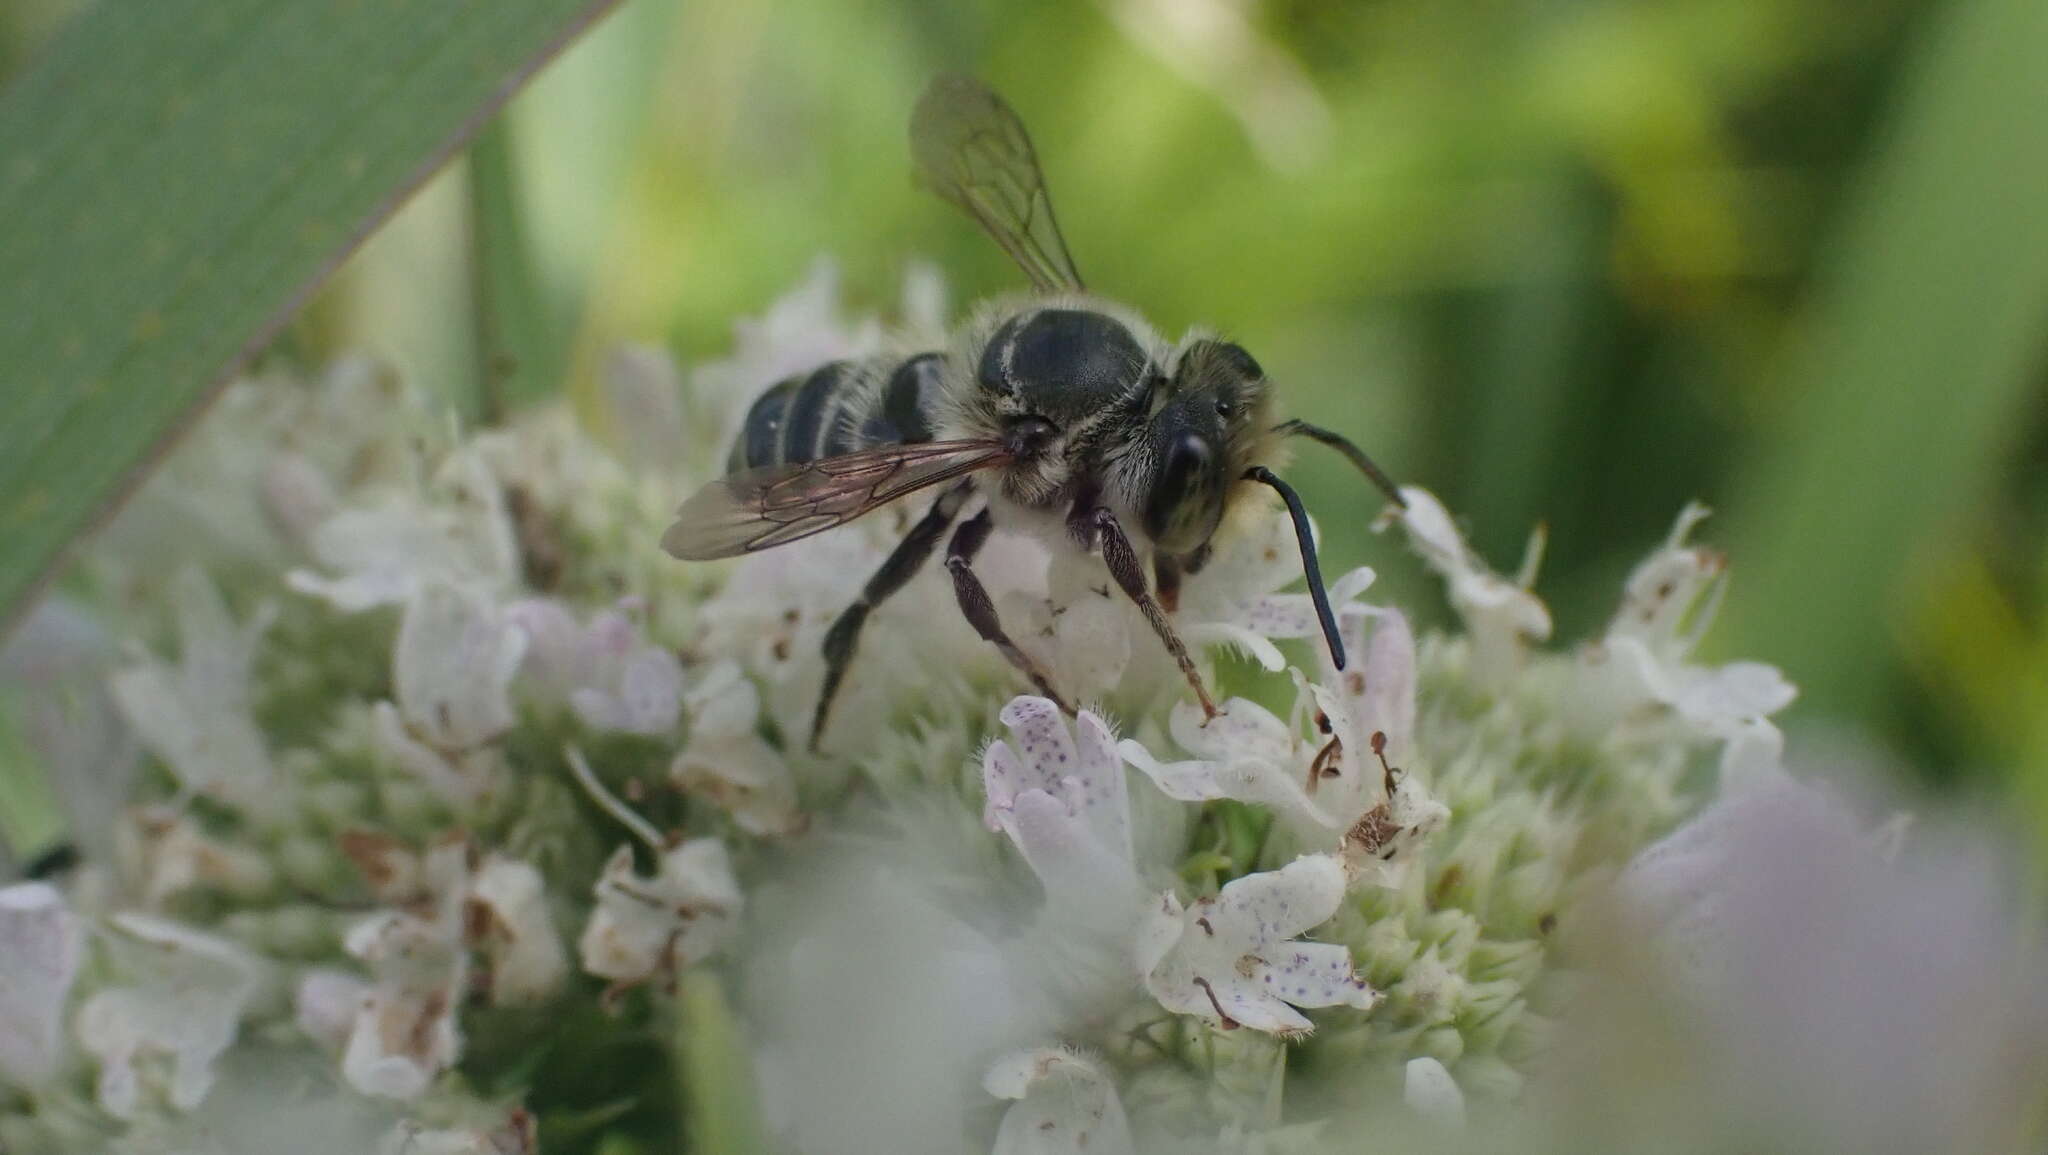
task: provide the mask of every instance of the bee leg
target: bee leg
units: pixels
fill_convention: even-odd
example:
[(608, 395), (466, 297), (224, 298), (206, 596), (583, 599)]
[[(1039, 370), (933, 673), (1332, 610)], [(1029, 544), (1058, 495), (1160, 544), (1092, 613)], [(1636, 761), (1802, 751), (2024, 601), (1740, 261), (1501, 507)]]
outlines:
[(908, 532), (865, 585), (860, 596), (842, 612), (826, 635), (823, 646), (826, 670), (810, 733), (809, 747), (817, 751), (832, 703), (855, 653), (862, 629), (872, 609), (903, 587), (922, 568), (972, 492), (972, 481), (962, 481), (941, 494), (925, 515)]
[(1192, 658), (1160, 603), (1149, 589), (1143, 567), (1134, 548), (1112, 512), (1107, 507), (1096, 507), (1090, 515), (1092, 526), (1099, 539), (1104, 560), (1113, 578), (1131, 600), (1137, 605), (1177, 663), (1199, 700), (1207, 720), (1219, 713)]
[(972, 568), (973, 559), (985, 543), (993, 527), (991, 513), (986, 508), (957, 527), (948, 547), (946, 563), (953, 578), (957, 600), (964, 615), (980, 636), (995, 645), (1012, 665), (1027, 677), (1041, 695), (1051, 700), (1065, 713), (1073, 714), (1074, 710), (1052, 687), (1048, 678), (1037, 662), (1015, 644), (1001, 627), (994, 604)]

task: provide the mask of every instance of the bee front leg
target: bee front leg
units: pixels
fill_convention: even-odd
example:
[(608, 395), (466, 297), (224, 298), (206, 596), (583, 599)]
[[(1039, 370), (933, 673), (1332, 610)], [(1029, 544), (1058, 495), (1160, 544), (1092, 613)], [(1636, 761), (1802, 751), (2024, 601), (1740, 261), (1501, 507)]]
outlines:
[(1165, 610), (1149, 588), (1144, 568), (1133, 546), (1112, 512), (1107, 507), (1096, 507), (1088, 517), (1100, 544), (1103, 558), (1113, 578), (1126, 595), (1137, 605), (1177, 663), (1184, 676), (1196, 694), (1207, 719), (1213, 719), (1219, 713), (1189, 652), (1173, 626)]
[(922, 568), (972, 492), (972, 481), (961, 481), (941, 494), (924, 517), (911, 528), (864, 587), (860, 597), (843, 611), (826, 635), (823, 645), (826, 670), (810, 733), (809, 747), (817, 751), (832, 704), (856, 650), (862, 629), (872, 609), (904, 586)]
[(1028, 678), (1041, 695), (1053, 701), (1060, 710), (1070, 715), (1076, 712), (1052, 687), (1048, 678), (1037, 662), (1015, 644), (1001, 626), (993, 601), (972, 569), (973, 560), (985, 543), (994, 525), (988, 509), (984, 507), (978, 514), (959, 525), (948, 546), (946, 564), (953, 578), (957, 600), (965, 617), (983, 639), (994, 644), (1012, 665)]

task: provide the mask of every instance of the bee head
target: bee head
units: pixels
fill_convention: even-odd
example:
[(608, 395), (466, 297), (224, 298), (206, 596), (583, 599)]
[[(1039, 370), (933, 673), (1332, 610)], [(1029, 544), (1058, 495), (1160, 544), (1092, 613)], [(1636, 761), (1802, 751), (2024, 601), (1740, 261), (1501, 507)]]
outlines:
[(1189, 554), (1209, 540), (1222, 520), (1230, 490), (1253, 462), (1256, 448), (1268, 425), (1268, 383), (1257, 361), (1237, 344), (1206, 337), (1187, 341), (1175, 360), (1174, 371), (1156, 395), (1147, 427), (1153, 468), (1144, 508), (1145, 532), (1163, 552)]

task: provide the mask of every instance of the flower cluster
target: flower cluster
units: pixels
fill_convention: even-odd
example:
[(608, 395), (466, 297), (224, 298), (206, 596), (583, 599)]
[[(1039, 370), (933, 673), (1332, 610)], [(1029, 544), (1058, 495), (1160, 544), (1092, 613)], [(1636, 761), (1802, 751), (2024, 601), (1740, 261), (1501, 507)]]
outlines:
[[(717, 568), (675, 564), (657, 546), (675, 498), (703, 480), (757, 389), (814, 362), (880, 348), (877, 325), (843, 323), (828, 268), (739, 334), (735, 356), (685, 375), (653, 350), (622, 351), (607, 378), (620, 437), (606, 449), (555, 409), (466, 434), (367, 362), (340, 362), (318, 379), (242, 382), (91, 553), (79, 581), (37, 613), (1, 670), (8, 708), (61, 792), (84, 862), (59, 880), (0, 888), (0, 1145), (10, 1150), (201, 1150), (287, 1071), (295, 1089), (265, 1109), (333, 1137), (333, 1150), (524, 1151), (550, 1119), (672, 1129), (674, 1071), (586, 1093), (578, 1068), (616, 1064), (652, 1019), (677, 1030), (676, 983), (707, 975), (733, 993), (767, 1131), (795, 1150), (1313, 1150), (1361, 1125), (1442, 1127), (1524, 1097), (1575, 988), (1574, 927), (1617, 878), (1672, 918), (1651, 932), (1688, 957), (1714, 904), (1676, 902), (1720, 843), (1684, 832), (1637, 858), (1724, 789), (1786, 789), (1774, 715), (1794, 692), (1770, 666), (1703, 666), (1691, 656), (1726, 587), (1722, 559), (1688, 540), (1703, 511), (1693, 507), (1632, 575), (1602, 636), (1556, 650), (1532, 569), (1506, 579), (1476, 557), (1437, 498), (1416, 487), (1380, 519), (1387, 563), (1438, 571), (1463, 631), (1420, 634), (1360, 568), (1330, 586), (1347, 666), (1325, 653), (1283, 510), (1248, 501), (1176, 611), (1179, 629), (1236, 695), (1205, 720), (1143, 619), (1081, 554), (999, 534), (979, 565), (1010, 631), (1086, 709), (1067, 719), (950, 613), (945, 575), (928, 572), (875, 611), (819, 752), (806, 745), (826, 633), (902, 529), (898, 512)], [(920, 275), (908, 292), (915, 330), (937, 329), (936, 290)], [(1330, 510), (1330, 521), (1364, 527), (1375, 511)]]

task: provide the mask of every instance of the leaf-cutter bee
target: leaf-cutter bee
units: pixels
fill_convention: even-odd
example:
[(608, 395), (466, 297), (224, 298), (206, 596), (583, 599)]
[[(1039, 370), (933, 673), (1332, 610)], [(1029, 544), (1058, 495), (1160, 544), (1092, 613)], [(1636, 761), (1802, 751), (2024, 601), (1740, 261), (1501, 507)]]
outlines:
[(916, 574), (951, 528), (945, 561), (967, 621), (1044, 695), (1072, 712), (1037, 662), (1007, 635), (972, 563), (996, 524), (1022, 525), (1101, 556), (1117, 586), (1136, 604), (1180, 667), (1209, 718), (1217, 709), (1172, 621), (1182, 579), (1201, 570), (1228, 506), (1258, 485), (1275, 489), (1290, 512), (1311, 596), (1336, 667), (1346, 664), (1303, 507), (1295, 491), (1265, 466), (1277, 438), (1299, 434), (1339, 449), (1398, 505), (1399, 491), (1362, 451), (1335, 433), (1297, 421), (1274, 422), (1268, 378), (1243, 347), (1200, 330), (1169, 343), (1128, 307), (1087, 293), (1060, 234), (1032, 143), (1016, 113), (986, 86), (965, 77), (943, 76), (930, 85), (914, 110), (910, 132), (915, 171), (922, 184), (971, 215), (1028, 275), (1036, 292), (983, 303), (941, 350), (836, 362), (774, 385), (753, 403), (731, 452), (726, 474), (684, 502), (661, 544), (678, 559), (707, 560), (763, 550), (822, 532), (922, 490), (939, 494), (828, 632), (823, 648), (827, 668), (809, 739), (815, 749), (869, 613)]

